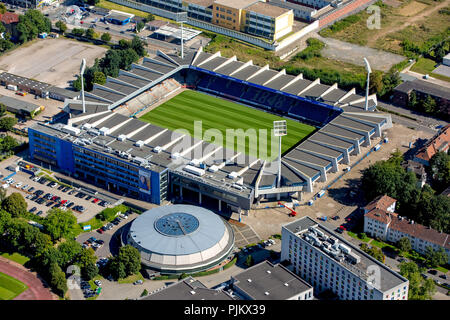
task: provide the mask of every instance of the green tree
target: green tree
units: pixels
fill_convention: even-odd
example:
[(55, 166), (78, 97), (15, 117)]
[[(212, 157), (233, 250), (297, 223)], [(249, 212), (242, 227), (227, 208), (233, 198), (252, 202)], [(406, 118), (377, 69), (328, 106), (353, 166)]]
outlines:
[(245, 265), (248, 267), (250, 267), (254, 265), (254, 259), (252, 255), (248, 255), (246, 259)]
[(448, 260), (448, 257), (445, 251), (442, 247), (438, 250), (433, 250), (433, 248), (429, 246), (426, 247), (425, 258), (426, 265), (433, 268), (442, 265), (446, 264)]
[(25, 200), (21, 194), (17, 192), (13, 192), (12, 194), (4, 199), (1, 204), (2, 209), (8, 212), (15, 218), (19, 217), (23, 215), (27, 212), (27, 204)]
[[(6, 228), (8, 224), (11, 220), (11, 214), (8, 212), (4, 210), (0, 210), (0, 238), (1, 240), (1, 236), (6, 230)], [(2, 187), (1, 189), (3, 189)]]
[(125, 278), (127, 275), (125, 271), (125, 267), (123, 263), (116, 257), (111, 259), (108, 262), (108, 269), (112, 277), (116, 280)]
[(97, 83), (102, 85), (106, 83), (106, 77), (104, 73), (100, 71), (96, 71), (95, 73), (94, 71), (93, 83)]
[(124, 269), (127, 276), (138, 273), (141, 267), (141, 258), (140, 253), (137, 249), (130, 245), (125, 245), (127, 246), (122, 247), (119, 249), (119, 253), (117, 257), (120, 262), (124, 265)]
[(435, 100), (429, 95), (427, 95), (426, 99), (422, 101), (422, 110), (427, 113), (432, 114), (436, 113), (437, 111), (437, 105)]
[(2, 188), (1, 188), (0, 189), (0, 204), (6, 197), (7, 192), (6, 189)]
[(394, 88), (400, 84), (402, 81), (399, 72), (395, 71), (389, 71), (383, 75), (382, 81), (383, 83), (383, 89), (381, 94), (380, 92), (380, 96), (388, 96), (392, 93)]
[(147, 288), (146, 290), (145, 288), (141, 294), (141, 297), (147, 296), (148, 294)]
[(86, 28), (85, 35), (86, 37), (90, 39), (94, 39), (94, 36), (95, 32), (93, 28), (88, 28), (87, 30)]
[(384, 87), (383, 82), (383, 73), (379, 71), (375, 71), (370, 74), (369, 89), (370, 94), (377, 94), (381, 95), (383, 92)]
[(59, 20), (55, 23), (55, 27), (59, 29), (61, 34), (64, 34), (67, 30), (67, 26), (64, 22)]
[(430, 169), (432, 173), (432, 176), (435, 187), (439, 192), (443, 190), (450, 185), (450, 155), (445, 152), (436, 152), (430, 160)]
[(0, 130), (3, 131), (11, 131), (11, 130), (17, 123), (17, 119), (12, 117), (4, 117), (0, 119)]
[(51, 285), (56, 293), (61, 296), (64, 296), (68, 289), (67, 284), (66, 278), (64, 273), (61, 269), (58, 264), (54, 263), (51, 263), (49, 268), (50, 280)]
[(73, 28), (71, 31), (71, 32), (74, 36), (78, 36), (79, 37), (83, 36), (85, 32), (84, 29), (80, 28)]
[(401, 253), (407, 253), (412, 250), (411, 242), (410, 242), (409, 238), (405, 237), (402, 237), (397, 243), (397, 247), (398, 247)]
[(155, 16), (154, 15), (150, 13), (146, 18), (144, 18), (145, 23), (155, 20)]
[(76, 261), (76, 260), (79, 256), (83, 250), (80, 244), (74, 240), (70, 239), (63, 242), (58, 246), (59, 255), (59, 259), (58, 263), (62, 268), (66, 268), (69, 264), (71, 264)]
[(94, 264), (96, 263), (91, 263), (86, 265), (81, 269), (81, 273), (84, 279), (90, 280), (97, 276), (99, 272), (98, 267)]
[(146, 51), (145, 47), (147, 46), (147, 43), (136, 36), (134, 36), (131, 42), (131, 47), (139, 57), (142, 57), (146, 55)]
[(145, 26), (144, 22), (140, 21), (136, 24), (136, 30), (138, 33), (142, 31), (143, 30)]
[(53, 241), (66, 237), (70, 232), (74, 226), (76, 224), (77, 220), (70, 210), (68, 211), (64, 211), (58, 208), (50, 209), (46, 218), (43, 223), (46, 231), (51, 237)]
[(408, 100), (408, 108), (412, 109), (416, 109), (418, 104), (417, 96), (414, 90), (410, 93)]
[(6, 6), (2, 3), (0, 3), (0, 13), (3, 14), (7, 11), (7, 10)]
[(108, 33), (103, 33), (101, 37), (101, 40), (107, 42), (108, 44), (111, 40), (111, 35)]
[(7, 106), (5, 104), (1, 103), (0, 104), (0, 117), (4, 115), (7, 110)]
[(89, 249), (81, 250), (76, 260), (76, 264), (82, 268), (83, 268), (89, 265), (95, 265), (96, 261), (97, 261), (97, 257), (95, 255), (95, 251), (91, 248), (87, 248)]
[(421, 275), (420, 271), (416, 263), (412, 262), (404, 262), (399, 264), (400, 274), (409, 280), (408, 300), (431, 300), (432, 296), (435, 292), (435, 286), (433, 280), (429, 279), (424, 279)]
[(4, 138), (0, 140), (0, 151), (5, 153), (11, 151), (12, 151), (19, 145), (18, 141), (14, 138), (10, 136), (5, 136)]
[(49, 33), (51, 30), (51, 21), (46, 17), (38, 10), (30, 9), (23, 15), (19, 15), (19, 22), (17, 25), (17, 30), (19, 34), (19, 41), (22, 43), (36, 38), (39, 34), (44, 32)]

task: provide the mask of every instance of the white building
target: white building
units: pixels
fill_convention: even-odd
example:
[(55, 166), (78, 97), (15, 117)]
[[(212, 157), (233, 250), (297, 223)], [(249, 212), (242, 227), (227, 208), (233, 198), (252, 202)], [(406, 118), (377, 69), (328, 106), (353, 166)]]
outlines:
[(342, 300), (408, 300), (409, 281), (403, 277), (350, 243), (323, 225), (318, 223), (308, 216), (282, 226), (282, 238), (281, 261), (289, 261), (291, 264), (289, 268), (314, 287), (314, 293), (320, 293), (329, 289)]
[(396, 200), (385, 195), (377, 197), (364, 208), (365, 213), (364, 218), (364, 232), (373, 237), (377, 237), (385, 241), (395, 243), (404, 237), (408, 238), (411, 243), (412, 249), (424, 255), (428, 246), (436, 251), (443, 247), (447, 255), (450, 264), (450, 238), (448, 234), (433, 229), (416, 223), (412, 220), (409, 220), (395, 213), (395, 208)]

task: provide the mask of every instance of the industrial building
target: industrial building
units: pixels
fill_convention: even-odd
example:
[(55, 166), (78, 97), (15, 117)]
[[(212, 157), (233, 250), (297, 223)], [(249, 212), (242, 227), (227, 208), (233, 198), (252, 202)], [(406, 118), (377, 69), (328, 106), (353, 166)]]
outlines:
[(0, 99), (0, 103), (5, 105), (6, 106), (6, 110), (19, 116), (26, 117), (32, 117), (38, 112), (44, 109), (44, 107), (21, 100), (17, 99), (7, 96), (1, 96)]
[[(361, 155), (361, 147), (376, 145), (382, 138), (382, 131), (392, 126), (390, 115), (376, 112), (376, 95), (369, 96), (367, 111), (364, 104), (365, 98), (353, 90), (345, 91), (334, 85), (322, 85), (319, 78), (313, 81), (274, 70), (229, 58), (220, 57), (220, 52), (211, 54), (200, 51), (187, 53), (184, 58), (159, 52), (155, 57), (145, 57), (142, 64), (132, 64), (130, 71), (120, 70), (118, 78), (108, 77), (104, 85), (94, 84), (94, 90), (85, 93), (86, 105), (84, 112), (79, 100), (66, 100), (63, 113), (57, 115), (51, 125), (37, 124), (29, 128), (30, 150), (31, 157), (51, 164), (67, 174), (113, 192), (158, 204), (167, 199), (175, 199), (204, 206), (223, 212), (238, 212), (249, 210), (255, 201), (293, 196), (300, 199), (303, 192), (314, 192), (315, 182), (326, 181), (329, 173), (342, 171)], [(277, 174), (274, 163), (213, 145), (207, 142), (144, 122), (122, 113), (134, 104), (142, 106), (138, 99), (169, 78), (196, 90), (233, 100), (316, 126), (318, 130), (283, 156), (281, 166), (281, 187), (277, 188)], [(151, 176), (151, 191), (143, 192), (139, 187), (138, 181), (141, 175)], [(180, 151), (179, 142), (185, 142), (189, 146)]]
[[(189, 205), (169, 205), (152, 209), (145, 212), (132, 222), (128, 231), (122, 233), (122, 243), (131, 245), (139, 250), (142, 264), (151, 269), (163, 273), (191, 273), (206, 270), (219, 264), (229, 256), (234, 246), (234, 234), (232, 229), (225, 220), (211, 211), (201, 207)], [(149, 181), (141, 175), (140, 184), (149, 185)]]
[(396, 272), (381, 263), (329, 229), (324, 224), (320, 224), (306, 216), (282, 226), (282, 236), (281, 261), (286, 261), (290, 264), (289, 268), (314, 287), (315, 295), (330, 290), (342, 300), (408, 300), (409, 281)]
[(396, 200), (383, 194), (370, 202), (364, 209), (364, 232), (374, 237), (393, 243), (398, 242), (401, 238), (405, 237), (409, 239), (413, 250), (425, 255), (428, 246), (436, 251), (442, 248), (446, 253), (448, 257), (448, 263), (450, 263), (450, 239), (449, 234), (444, 233), (439, 230), (435, 230), (431, 228), (417, 223), (410, 219), (400, 216), (395, 212)]
[(236, 275), (231, 277), (231, 285), (233, 292), (244, 300), (313, 300), (313, 287), (281, 264), (274, 265), (266, 260), (247, 269)]
[(169, 285), (153, 292), (146, 296), (140, 299), (143, 300), (177, 300), (181, 301), (190, 300), (194, 301), (197, 300), (235, 300), (232, 296), (226, 292), (221, 290), (216, 290), (207, 288), (202, 282), (191, 277), (187, 277), (187, 278)]

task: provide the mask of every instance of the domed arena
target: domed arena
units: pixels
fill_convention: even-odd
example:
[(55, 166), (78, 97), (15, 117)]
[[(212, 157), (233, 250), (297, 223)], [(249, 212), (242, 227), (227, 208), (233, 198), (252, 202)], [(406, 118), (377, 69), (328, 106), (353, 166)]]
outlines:
[(132, 245), (140, 251), (142, 264), (152, 269), (165, 273), (191, 273), (208, 269), (218, 264), (227, 258), (234, 246), (234, 234), (230, 225), (218, 215), (211, 211), (204, 208), (190, 205), (170, 205), (156, 208), (146, 211), (134, 220), (123, 238), (123, 242)]

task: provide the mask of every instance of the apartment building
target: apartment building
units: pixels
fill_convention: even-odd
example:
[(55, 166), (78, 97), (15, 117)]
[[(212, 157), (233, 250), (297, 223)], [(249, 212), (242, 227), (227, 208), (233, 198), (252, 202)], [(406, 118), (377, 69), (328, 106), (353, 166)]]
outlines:
[(449, 124), (442, 128), (441, 128), (439, 132), (432, 138), (421, 148), (418, 150), (413, 159), (414, 161), (422, 164), (428, 166), (431, 159), (436, 153), (441, 152), (448, 152), (450, 145), (450, 124)]
[(307, 216), (282, 226), (282, 238), (281, 261), (288, 261), (293, 272), (297, 274), (303, 279), (314, 287), (315, 294), (330, 290), (342, 300), (408, 300), (409, 281), (383, 264), (367, 254), (325, 226)]
[(450, 264), (450, 238), (448, 234), (433, 229), (416, 223), (412, 220), (409, 220), (395, 213), (395, 208), (396, 200), (385, 195), (375, 198), (364, 209), (364, 232), (370, 236), (379, 238), (385, 241), (395, 243), (404, 237), (409, 239), (413, 249), (421, 254), (425, 254), (427, 247), (431, 247), (435, 251), (443, 248), (448, 256), (448, 261)]

